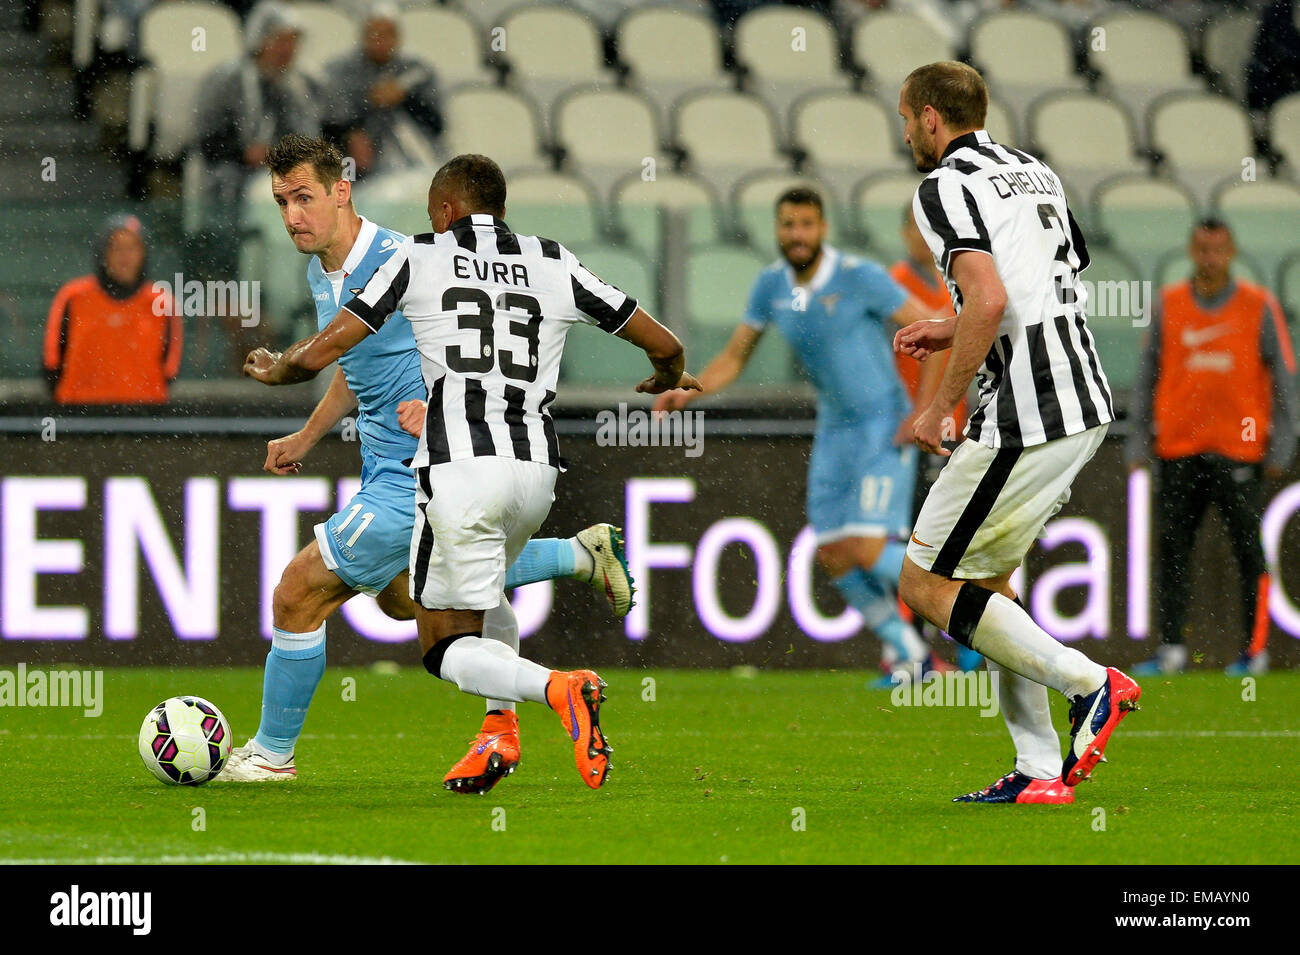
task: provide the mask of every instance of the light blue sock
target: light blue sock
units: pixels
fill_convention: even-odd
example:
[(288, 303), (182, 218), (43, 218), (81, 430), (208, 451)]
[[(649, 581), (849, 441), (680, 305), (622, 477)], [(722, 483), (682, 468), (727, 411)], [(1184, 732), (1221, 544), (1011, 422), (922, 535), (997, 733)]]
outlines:
[(906, 543), (890, 539), (886, 544), (871, 571), (873, 575), (881, 579), (891, 591), (897, 591), (898, 583), (906, 553)]
[(505, 586), (507, 590), (527, 584), (564, 577), (572, 576), (575, 570), (573, 546), (568, 539), (547, 538), (530, 540), (507, 570)]
[(312, 633), (291, 633), (275, 627), (273, 634), (272, 647), (266, 660), (261, 721), (254, 739), (259, 747), (269, 753), (283, 755), (291, 754), (301, 733), (313, 694), (322, 677), (325, 666), (325, 624)]
[(898, 663), (916, 662), (924, 657), (925, 649), (914, 629), (899, 616), (894, 592), (884, 587), (876, 576), (858, 567), (832, 581), (850, 604), (862, 614), (864, 621), (881, 640), (895, 649)]

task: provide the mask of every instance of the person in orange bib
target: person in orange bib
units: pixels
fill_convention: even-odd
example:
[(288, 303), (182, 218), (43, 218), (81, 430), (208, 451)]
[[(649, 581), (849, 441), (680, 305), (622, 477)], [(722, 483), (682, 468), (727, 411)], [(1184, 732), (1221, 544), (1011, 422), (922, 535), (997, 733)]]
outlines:
[(1268, 577), (1260, 533), (1265, 481), (1280, 479), (1296, 448), (1295, 357), (1276, 297), (1264, 288), (1229, 275), (1236, 249), (1228, 226), (1218, 219), (1205, 219), (1194, 228), (1188, 250), (1194, 269), (1191, 279), (1162, 288), (1138, 370), (1126, 456), (1131, 471), (1147, 461), (1153, 448), (1157, 463), (1159, 559), (1156, 574), (1156, 595), (1161, 643), (1154, 658), (1134, 668), (1134, 673), (1176, 673), (1186, 668), (1188, 655), (1183, 636), (1190, 585), (1188, 566), (1196, 531), (1210, 503), (1215, 505), (1226, 522), (1240, 574), (1242, 654), (1227, 670), (1233, 675), (1268, 671)]
[[(929, 248), (917, 225), (909, 202), (904, 205), (900, 232), (906, 255), (890, 267), (889, 274), (901, 286), (940, 317), (947, 318), (955, 314), (945, 282), (935, 265)], [(899, 376), (915, 409), (929, 406), (951, 353), (945, 350), (922, 364), (899, 352), (894, 355)], [(914, 487), (912, 513), (914, 520), (946, 459), (938, 455), (920, 454), (917, 461), (917, 477)], [(960, 440), (967, 415), (967, 403), (964, 398), (955, 410), (946, 440), (952, 444)], [(978, 669), (984, 657), (976, 651), (957, 643), (957, 665), (964, 671)], [(900, 613), (906, 611), (904, 619), (911, 619), (911, 610), (900, 605)]]
[(179, 372), (182, 340), (181, 320), (167, 291), (155, 290), (146, 278), (146, 243), (140, 219), (130, 215), (113, 217), (95, 239), (95, 273), (73, 279), (59, 289), (51, 306), (44, 336), (43, 366), (57, 404), (65, 405), (129, 405), (162, 404), (168, 400), (170, 383)]

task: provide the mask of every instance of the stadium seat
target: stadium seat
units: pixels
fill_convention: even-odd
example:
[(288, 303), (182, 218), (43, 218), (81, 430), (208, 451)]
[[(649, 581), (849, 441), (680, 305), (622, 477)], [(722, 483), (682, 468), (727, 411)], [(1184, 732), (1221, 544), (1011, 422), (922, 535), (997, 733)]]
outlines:
[[(571, 329), (567, 338), (561, 368), (561, 386), (588, 385), (623, 386), (631, 394), (635, 384), (651, 373), (649, 363), (640, 349), (597, 328), (578, 325)], [(640, 251), (606, 245), (570, 247), (584, 265), (601, 279), (619, 288), (637, 299), (640, 306), (653, 316), (660, 318), (657, 296), (658, 282), (650, 262)]]
[(774, 226), (775, 200), (787, 189), (798, 186), (810, 186), (819, 192), (822, 197), (828, 225), (828, 242), (837, 243), (850, 224), (843, 221), (837, 200), (837, 193), (825, 183), (814, 178), (783, 172), (757, 172), (742, 179), (737, 185), (732, 196), (733, 221), (750, 246), (762, 252), (775, 251)]
[(1045, 91), (1053, 89), (1082, 89), (1083, 81), (1075, 72), (1071, 40), (1064, 26), (1043, 14), (1013, 10), (990, 12), (978, 18), (972, 25), (969, 36), (970, 53), (974, 65), (984, 74), (992, 92), (1011, 109), (1019, 128), (1025, 128), (1026, 112), (1031, 101)]
[(1150, 144), (1163, 155), (1163, 160), (1173, 175), (1190, 188), (1202, 205), (1207, 205), (1213, 188), (1229, 171), (1242, 169), (1242, 160), (1255, 154), (1253, 131), (1249, 118), (1241, 106), (1226, 97), (1207, 93), (1170, 93), (1157, 99), (1151, 106), (1148, 122)]
[(510, 227), (520, 234), (541, 235), (558, 241), (565, 245), (594, 243), (603, 233), (599, 203), (593, 187), (573, 174), (538, 171), (512, 175), (508, 184), (506, 213)]
[(324, 80), (324, 71), (327, 64), (358, 49), (361, 41), (361, 24), (351, 16), (341, 11), (333, 4), (319, 0), (293, 0), (289, 5), (298, 16), (303, 31), (298, 43), (295, 61), (296, 66), (317, 80)]
[(910, 206), (917, 189), (924, 177), (915, 171), (876, 175), (866, 178), (856, 187), (851, 197), (851, 210), (860, 233), (873, 248), (886, 258), (888, 264), (902, 257), (905, 252), (900, 234), (903, 210)]
[(408, 235), (423, 234), (431, 231), (426, 199), (431, 177), (430, 169), (414, 168), (364, 178), (353, 186), (354, 202), (359, 213), (372, 221)]
[(1212, 208), (1232, 227), (1236, 246), (1256, 260), (1267, 275), (1274, 274), (1287, 254), (1300, 245), (1300, 186), (1286, 180), (1274, 179), (1243, 182), (1238, 175), (1216, 188)]
[(1016, 146), (1021, 142), (1021, 138), (1018, 134), (1016, 124), (1009, 109), (994, 97), (990, 97), (986, 116), (985, 127), (994, 141), (1007, 145)]
[(1273, 147), (1283, 158), (1292, 177), (1300, 180), (1300, 93), (1294, 93), (1274, 103), (1268, 115), (1268, 125), (1270, 140)]
[[(765, 259), (745, 247), (717, 245), (691, 249), (687, 264), (687, 307), (690, 320), (688, 349), (700, 356), (701, 365), (719, 352), (729, 339), (743, 316), (751, 288), (758, 275), (774, 258)], [(771, 329), (753, 355), (745, 371), (737, 381), (742, 385), (794, 381), (794, 365), (791, 351), (777, 330)]]
[(741, 177), (754, 169), (788, 167), (789, 161), (778, 148), (776, 126), (770, 110), (761, 100), (751, 94), (731, 92), (688, 93), (674, 108), (674, 140), (687, 156), (688, 168), (709, 181), (720, 194), (728, 194)]
[(497, 73), (486, 65), (484, 36), (478, 24), (466, 14), (449, 7), (424, 6), (407, 8), (400, 11), (398, 18), (402, 52), (424, 59), (434, 66), (439, 83), (443, 89), (467, 83), (492, 83)]
[(1081, 274), (1089, 293), (1086, 317), (1088, 326), (1093, 335), (1101, 364), (1113, 389), (1131, 389), (1135, 377), (1137, 356), (1147, 322), (1141, 320), (1142, 310), (1147, 304), (1140, 268), (1137, 263), (1117, 250), (1099, 244), (1089, 246), (1091, 263)]
[(631, 173), (641, 173), (647, 158), (654, 160), (656, 168), (665, 161), (656, 114), (650, 101), (634, 90), (587, 88), (566, 93), (556, 105), (553, 125), (555, 142), (563, 149), (565, 164), (579, 170), (596, 185), (602, 197), (606, 197), (615, 182)]
[[(814, 11), (780, 6), (764, 6), (747, 12), (737, 20), (734, 36), (736, 61), (745, 72), (744, 80), (748, 88), (760, 96), (772, 109), (779, 122), (783, 124), (794, 101), (811, 90), (849, 89), (849, 77), (841, 71), (838, 38), (830, 22)], [(782, 125), (782, 136), (789, 133)]]
[[(1067, 91), (1047, 94), (1034, 102), (1029, 115), (1029, 138), (1031, 151), (1042, 158), (1082, 197), (1089, 196), (1100, 182), (1118, 175), (1145, 172), (1144, 164), (1136, 157), (1134, 134), (1128, 114), (1113, 102), (1086, 92)], [(1081, 202), (1072, 202), (1072, 206), (1082, 206)]]
[(503, 24), (507, 16), (525, 4), (526, 0), (460, 0), (459, 7), (472, 16), (483, 29), (490, 29)]
[(1108, 98), (1129, 108), (1135, 120), (1141, 120), (1152, 102), (1161, 95), (1173, 91), (1200, 91), (1204, 89), (1202, 81), (1191, 73), (1191, 59), (1186, 36), (1179, 24), (1153, 13), (1130, 11), (1117, 11), (1099, 16), (1090, 26), (1090, 31), (1104, 30), (1104, 43), (1090, 41), (1086, 46), (1089, 66), (1101, 75), (1103, 88)]
[(914, 14), (887, 10), (879, 10), (863, 16), (853, 27), (852, 36), (853, 61), (864, 71), (875, 94), (887, 103), (896, 102), (904, 79), (919, 64), (955, 59), (953, 47), (933, 26)]
[[(132, 74), (128, 127), (129, 144), (137, 152), (147, 152), (155, 158), (171, 160), (178, 158), (194, 136), (194, 116), (195, 102), (204, 78), (216, 65), (237, 58), (242, 51), (242, 30), (237, 16), (226, 7), (211, 3), (178, 0), (150, 8), (140, 23), (140, 51), (148, 66)], [(205, 50), (195, 52), (190, 42), (177, 42), (178, 34), (189, 37), (196, 28), (204, 30)]]
[(501, 55), (511, 68), (509, 81), (515, 88), (526, 91), (540, 107), (544, 133), (548, 131), (551, 109), (559, 95), (575, 86), (597, 84), (615, 85), (604, 64), (603, 41), (595, 25), (581, 13), (561, 5), (538, 3), (524, 5), (506, 16), (504, 24), (505, 50)]
[(1121, 176), (1099, 185), (1093, 196), (1093, 220), (1102, 233), (1098, 238), (1134, 257), (1147, 277), (1154, 274), (1157, 260), (1171, 247), (1185, 247), (1198, 214), (1197, 202), (1186, 188), (1172, 180), (1141, 176)]
[(638, 174), (631, 175), (613, 188), (611, 207), (615, 228), (633, 245), (647, 253), (655, 255), (659, 253), (661, 238), (660, 210), (664, 208), (681, 211), (685, 214), (686, 241), (693, 245), (717, 240), (724, 225), (723, 212), (716, 192), (708, 182), (694, 175), (659, 171), (653, 180), (645, 180)]
[(444, 99), (445, 130), (443, 138), (448, 155), (467, 153), (485, 154), (495, 159), (507, 175), (520, 168), (546, 166), (551, 162), (540, 146), (539, 124), (535, 107), (521, 95), (506, 89), (491, 86), (471, 85), (454, 90)]
[(845, 195), (865, 172), (901, 171), (913, 165), (910, 154), (903, 156), (902, 123), (894, 108), (889, 109), (879, 100), (861, 93), (845, 92), (812, 92), (795, 103), (791, 113), (792, 140), (805, 153), (818, 174)]
[(734, 77), (723, 69), (721, 46), (715, 22), (705, 12), (678, 7), (650, 7), (629, 11), (619, 23), (616, 31), (618, 59), (629, 70), (631, 82), (642, 90), (656, 104), (661, 128), (667, 129), (672, 104), (687, 92), (699, 89), (729, 89), (734, 87)]
[(1218, 75), (1221, 90), (1237, 101), (1244, 102), (1246, 94), (1245, 67), (1250, 60), (1255, 36), (1258, 28), (1258, 16), (1250, 13), (1234, 14), (1219, 12), (1204, 27), (1201, 36), (1202, 54), (1205, 64)]

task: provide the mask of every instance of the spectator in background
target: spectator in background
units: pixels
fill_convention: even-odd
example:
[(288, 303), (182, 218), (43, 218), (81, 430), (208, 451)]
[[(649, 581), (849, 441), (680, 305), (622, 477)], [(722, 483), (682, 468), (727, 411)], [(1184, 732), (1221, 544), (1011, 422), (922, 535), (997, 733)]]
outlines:
[(435, 71), (426, 61), (399, 52), (400, 40), (396, 7), (385, 3), (374, 5), (363, 25), (361, 49), (327, 64), (324, 75), (328, 86), (329, 107), (324, 124), (326, 134), (344, 144), (344, 153), (355, 161), (358, 176), (371, 172), (380, 173), (416, 166), (429, 166), (435, 162), (435, 147), (443, 128)]
[(249, 176), (260, 171), (269, 145), (288, 132), (319, 135), (320, 116), (315, 86), (294, 64), (300, 30), (296, 16), (287, 6), (268, 0), (253, 10), (245, 27), (245, 57), (218, 67), (206, 77), (196, 107), (198, 118), (197, 141), (200, 152), (209, 164), (208, 175), (212, 200), (240, 200)]
[(1292, 93), (1300, 91), (1300, 6), (1293, 0), (1277, 0), (1262, 12), (1246, 74), (1248, 108), (1255, 110), (1268, 110), (1275, 102)]
[(1260, 533), (1265, 478), (1278, 479), (1289, 464), (1296, 446), (1295, 359), (1277, 300), (1266, 289), (1229, 275), (1236, 248), (1227, 224), (1210, 218), (1195, 226), (1188, 249), (1194, 268), (1192, 279), (1162, 288), (1139, 367), (1132, 403), (1127, 455), (1130, 471), (1146, 462), (1152, 442), (1158, 464), (1157, 527), (1160, 543), (1155, 587), (1161, 644), (1154, 659), (1138, 665), (1133, 672), (1176, 673), (1187, 667), (1183, 629), (1190, 597), (1189, 563), (1197, 527), (1212, 502), (1226, 521), (1240, 576), (1242, 656), (1228, 673), (1264, 673), (1268, 668), (1268, 580)]
[(94, 240), (94, 273), (71, 280), (59, 290), (52, 303), (45, 332), (43, 364), (55, 401), (60, 404), (160, 404), (167, 401), (169, 384), (179, 372), (183, 329), (168, 292), (153, 289), (146, 279), (147, 249), (142, 225), (134, 215), (113, 217)]
[[(230, 281), (238, 278), (244, 223), (243, 207), (246, 190), (254, 180), (265, 188), (264, 160), (270, 144), (291, 131), (314, 137), (321, 132), (320, 99), (312, 81), (294, 65), (300, 26), (289, 6), (266, 0), (251, 12), (245, 26), (245, 56), (215, 68), (205, 79), (196, 103), (198, 149), (205, 162), (202, 204), (203, 225), (191, 249), (190, 267), (201, 281)], [(242, 326), (239, 315), (209, 316), (222, 319), (231, 342), (230, 359), (232, 370), (242, 367), (243, 358), (255, 344), (256, 330)]]

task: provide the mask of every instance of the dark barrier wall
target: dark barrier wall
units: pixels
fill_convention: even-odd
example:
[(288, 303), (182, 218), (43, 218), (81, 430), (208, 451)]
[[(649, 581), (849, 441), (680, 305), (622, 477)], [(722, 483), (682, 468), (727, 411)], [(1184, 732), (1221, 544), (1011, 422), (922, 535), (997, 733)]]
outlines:
[[(267, 651), (272, 590), (287, 559), (311, 538), (311, 528), (349, 496), (359, 466), (357, 444), (331, 438), (314, 451), (298, 478), (276, 478), (260, 472), (266, 443), (261, 437), (59, 434), (54, 441), (13, 433), (2, 438), (4, 479), (0, 501), (0, 664), (257, 664)], [(565, 536), (594, 521), (621, 522), (642, 592), (626, 624), (615, 623), (598, 593), (569, 580), (535, 586), (515, 598), (529, 656), (552, 665), (872, 667), (879, 650), (811, 562), (810, 536), (803, 532), (807, 436), (708, 436), (697, 457), (682, 448), (601, 447), (593, 434), (561, 439), (571, 469), (560, 478), (556, 504), (542, 534)], [(1028, 559), (1022, 592), (1039, 623), (1102, 661), (1123, 664), (1150, 655), (1154, 637), (1145, 637), (1152, 595), (1146, 475), (1127, 476), (1118, 440), (1110, 440), (1077, 481), (1072, 500), (1052, 522)], [(1195, 553), (1189, 646), (1215, 667), (1234, 659), (1240, 642), (1236, 575), (1218, 516), (1210, 516)], [(1300, 486), (1294, 476), (1271, 487), (1265, 544), (1274, 567), (1272, 649), (1276, 665), (1300, 663)], [(329, 623), (329, 660), (344, 665), (384, 659), (417, 664), (412, 625), (389, 622), (368, 598), (358, 598)]]

